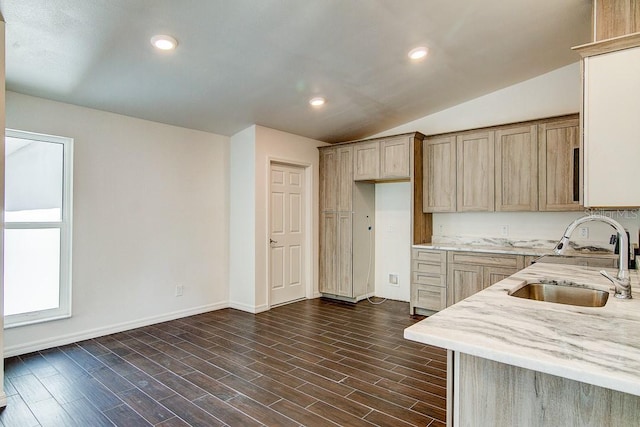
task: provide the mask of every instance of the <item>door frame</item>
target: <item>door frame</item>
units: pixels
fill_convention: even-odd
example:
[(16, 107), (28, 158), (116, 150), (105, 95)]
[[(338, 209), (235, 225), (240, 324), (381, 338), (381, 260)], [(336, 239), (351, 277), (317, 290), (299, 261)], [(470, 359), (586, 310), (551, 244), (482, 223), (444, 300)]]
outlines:
[(302, 168), (304, 171), (304, 209), (305, 207), (303, 234), (304, 263), (305, 299), (309, 299), (313, 297), (314, 281), (315, 272), (314, 265), (314, 248), (313, 229), (314, 231), (313, 188), (314, 183), (313, 176), (313, 169), (311, 163), (276, 157), (269, 156), (267, 159), (266, 176), (266, 204), (265, 227), (266, 235), (264, 236), (265, 258), (265, 284), (266, 292), (267, 310), (271, 309), (270, 270), (270, 246), (269, 241), (270, 237), (271, 215), (271, 181), (270, 177), (271, 169), (273, 164)]

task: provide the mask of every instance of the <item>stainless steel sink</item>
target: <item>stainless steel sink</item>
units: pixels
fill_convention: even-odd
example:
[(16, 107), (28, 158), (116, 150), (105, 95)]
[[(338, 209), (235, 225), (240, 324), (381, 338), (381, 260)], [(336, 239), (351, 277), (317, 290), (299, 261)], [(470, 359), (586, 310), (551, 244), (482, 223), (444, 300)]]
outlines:
[(608, 299), (609, 293), (605, 291), (582, 287), (562, 285), (554, 283), (527, 283), (527, 284), (509, 293), (509, 295), (516, 297), (539, 301), (543, 301), (569, 305), (589, 307), (601, 307), (605, 305)]

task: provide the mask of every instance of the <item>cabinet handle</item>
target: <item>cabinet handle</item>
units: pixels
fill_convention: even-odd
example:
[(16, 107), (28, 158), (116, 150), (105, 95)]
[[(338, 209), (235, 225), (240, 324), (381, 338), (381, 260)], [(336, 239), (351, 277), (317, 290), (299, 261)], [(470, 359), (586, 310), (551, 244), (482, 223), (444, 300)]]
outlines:
[(580, 197), (579, 185), (580, 179), (579, 180), (580, 168), (580, 157), (579, 148), (574, 148), (573, 151), (573, 201), (578, 202)]

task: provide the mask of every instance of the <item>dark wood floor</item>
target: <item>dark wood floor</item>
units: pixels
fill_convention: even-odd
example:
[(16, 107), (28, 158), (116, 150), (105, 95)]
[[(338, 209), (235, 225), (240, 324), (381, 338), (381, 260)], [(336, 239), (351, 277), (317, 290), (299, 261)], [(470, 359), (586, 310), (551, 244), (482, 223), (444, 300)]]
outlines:
[(146, 327), (5, 360), (5, 390), (8, 396), (8, 406), (0, 415), (0, 424), (7, 427), (28, 426), (260, 426), (328, 426), (443, 426), (445, 417), (446, 356), (443, 350), (404, 340), (402, 336), (404, 328), (420, 319), (408, 316), (408, 304), (394, 301), (375, 306), (365, 301), (354, 305), (316, 299), (283, 306), (257, 315), (226, 309)]

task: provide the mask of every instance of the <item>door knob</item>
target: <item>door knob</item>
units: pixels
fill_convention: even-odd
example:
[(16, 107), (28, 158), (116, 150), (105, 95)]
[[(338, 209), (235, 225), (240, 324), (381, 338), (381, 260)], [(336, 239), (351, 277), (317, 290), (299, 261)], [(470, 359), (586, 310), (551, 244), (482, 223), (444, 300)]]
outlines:
[(270, 238), (270, 244), (273, 244), (278, 242)]

